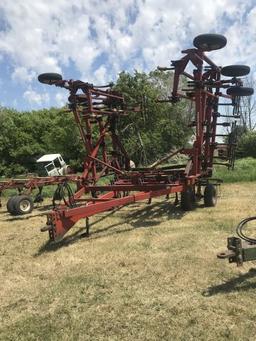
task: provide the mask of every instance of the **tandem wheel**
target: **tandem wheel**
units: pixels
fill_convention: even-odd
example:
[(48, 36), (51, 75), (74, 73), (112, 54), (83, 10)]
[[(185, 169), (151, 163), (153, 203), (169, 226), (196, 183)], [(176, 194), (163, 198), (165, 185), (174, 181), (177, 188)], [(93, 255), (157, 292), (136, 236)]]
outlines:
[(204, 195), (204, 205), (207, 207), (212, 207), (216, 206), (217, 202), (217, 191), (216, 186), (215, 186), (212, 184), (208, 184), (205, 186)]
[(186, 191), (181, 192), (181, 196), (180, 203), (181, 207), (184, 211), (188, 211), (193, 210), (195, 202), (195, 194), (192, 188), (190, 187), (185, 190)]
[(33, 199), (28, 195), (18, 195), (10, 198), (7, 203), (7, 209), (10, 214), (15, 215), (22, 215), (26, 214), (31, 213), (34, 207)]

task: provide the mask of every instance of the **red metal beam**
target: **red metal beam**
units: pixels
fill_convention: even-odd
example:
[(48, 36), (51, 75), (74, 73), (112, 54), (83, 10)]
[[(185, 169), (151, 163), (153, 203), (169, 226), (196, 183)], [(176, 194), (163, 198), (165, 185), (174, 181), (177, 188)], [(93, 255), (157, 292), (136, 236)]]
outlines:
[[(159, 191), (142, 192), (120, 198), (113, 198), (112, 200), (101, 202), (92, 202), (86, 206), (83, 206), (75, 208), (68, 208), (64, 210), (60, 210), (52, 211), (48, 219), (49, 223), (49, 235), (51, 240), (57, 240), (63, 237), (76, 222), (84, 218), (89, 217), (116, 207), (122, 206), (133, 203), (143, 200), (160, 196), (183, 191), (184, 186), (178, 185), (180, 186), (171, 187), (168, 189), (159, 190)], [(114, 193), (110, 191), (110, 196), (114, 195)]]

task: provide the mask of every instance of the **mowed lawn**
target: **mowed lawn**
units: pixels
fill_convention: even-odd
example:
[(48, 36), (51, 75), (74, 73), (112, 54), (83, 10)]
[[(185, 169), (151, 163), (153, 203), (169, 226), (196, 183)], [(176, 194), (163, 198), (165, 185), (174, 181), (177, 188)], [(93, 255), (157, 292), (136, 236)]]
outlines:
[(256, 262), (245, 263), (241, 269), (223, 260), (218, 260), (215, 255), (226, 248), (226, 238), (231, 235), (238, 222), (245, 217), (256, 214), (256, 183), (250, 183), (226, 184), (221, 187), (221, 196), (215, 208), (205, 208), (201, 205), (193, 211), (184, 213), (179, 208), (172, 205), (174, 199), (157, 198), (149, 206), (145, 201), (114, 211), (110, 211), (94, 216), (91, 220), (91, 237), (83, 239), (79, 237), (84, 220), (71, 230), (62, 243), (48, 245), (48, 233), (40, 233), (39, 228), (45, 225), (45, 213), (42, 209), (34, 211), (32, 217), (10, 217), (2, 207), (0, 215), (0, 340), (182, 340), (255, 340), (256, 328)]

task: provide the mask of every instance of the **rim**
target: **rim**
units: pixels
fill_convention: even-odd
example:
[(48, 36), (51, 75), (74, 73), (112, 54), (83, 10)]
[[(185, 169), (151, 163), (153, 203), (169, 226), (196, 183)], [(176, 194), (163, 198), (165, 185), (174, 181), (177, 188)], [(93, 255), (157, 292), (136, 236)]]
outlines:
[(20, 210), (23, 212), (28, 212), (30, 210), (31, 204), (29, 200), (27, 199), (23, 199), (20, 203)]

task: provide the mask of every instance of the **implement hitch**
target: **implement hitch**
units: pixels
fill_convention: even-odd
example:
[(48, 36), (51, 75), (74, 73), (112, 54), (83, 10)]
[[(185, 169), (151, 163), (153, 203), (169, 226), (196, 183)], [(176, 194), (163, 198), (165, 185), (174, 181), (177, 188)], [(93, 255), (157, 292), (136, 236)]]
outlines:
[(237, 235), (241, 238), (235, 237), (229, 237), (227, 240), (227, 251), (222, 252), (216, 255), (219, 259), (228, 259), (230, 263), (237, 263), (237, 266), (242, 266), (244, 262), (249, 261), (256, 260), (256, 239), (246, 236), (244, 232), (244, 228), (245, 228), (247, 223), (256, 220), (256, 216), (250, 217), (243, 220), (239, 223), (236, 229)]
[(237, 263), (237, 266), (242, 266), (244, 262), (249, 261), (256, 260), (256, 244), (252, 244), (241, 240), (240, 238), (236, 237), (229, 237), (227, 240), (227, 251), (217, 254), (217, 257), (221, 259), (228, 259), (229, 263)]

